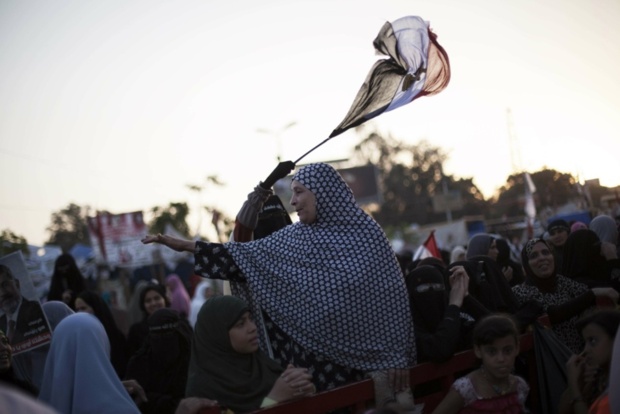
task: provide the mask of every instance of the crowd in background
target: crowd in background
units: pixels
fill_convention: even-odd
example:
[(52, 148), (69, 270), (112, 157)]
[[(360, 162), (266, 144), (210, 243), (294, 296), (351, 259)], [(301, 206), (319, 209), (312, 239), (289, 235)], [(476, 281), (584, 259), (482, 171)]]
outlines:
[[(443, 258), (400, 257), (398, 262), (378, 227), (345, 196), (347, 190), (330, 169), (320, 166), (301, 170), (294, 178), (303, 185), (296, 205), (304, 206), (303, 191), (310, 189), (319, 217), (331, 227), (319, 236), (323, 249), (297, 251), (315, 235), (304, 232), (308, 227), (290, 226), (290, 219), (264, 235), (244, 240), (243, 225), (253, 233), (271, 191), (257, 187), (238, 216), (237, 240), (226, 244), (184, 242), (159, 235), (144, 240), (196, 253), (196, 274), (206, 277), (184, 280), (172, 272), (160, 280), (140, 280), (133, 288), (128, 303), (118, 303), (116, 292), (88, 287), (71, 254), (58, 257), (43, 310), (53, 330), (51, 343), (13, 357), (6, 332), (0, 333), (0, 379), (42, 403), (38, 412), (89, 412), (89, 407), (107, 407), (105, 412), (180, 413), (219, 403), (234, 412), (243, 412), (330, 389), (369, 376), (379, 384), (382, 372), (398, 377), (394, 370), (425, 361), (443, 363), (460, 350), (474, 349), (482, 365), (455, 382), (436, 413), (471, 412), (481, 409), (502, 412), (501, 404), (519, 412), (536, 409), (528, 406), (528, 378), (519, 375), (518, 337), (543, 315), (548, 316), (553, 332), (571, 356), (566, 365), (567, 387), (557, 405), (561, 413), (603, 412), (609, 404), (612, 352), (619, 321), (620, 262), (619, 223), (610, 216), (596, 216), (589, 224), (556, 220), (549, 223), (543, 233), (524, 242), (518, 257), (511, 253), (511, 243), (499, 235), (483, 233), (474, 235), (465, 246), (457, 246)], [(404, 302), (377, 291), (379, 285), (361, 284), (354, 278), (342, 284), (332, 275), (358, 272), (360, 268), (346, 264), (359, 259), (361, 268), (398, 269), (390, 292), (402, 289)], [(412, 334), (401, 341), (403, 349), (374, 355), (363, 348), (358, 324), (386, 335), (406, 334), (412, 320)], [(359, 321), (336, 314), (332, 322), (325, 319), (336, 302), (348, 300), (353, 291), (360, 302), (343, 302), (342, 312), (359, 313), (376, 311), (375, 301), (383, 302), (381, 313), (386, 319), (375, 326), (370, 313)], [(339, 263), (336, 256), (325, 258), (331, 250), (342, 251), (342, 239), (361, 251), (371, 238), (374, 249)], [(327, 314), (316, 310), (320, 303), (305, 304), (310, 291), (325, 296)], [(273, 255), (275, 242), (288, 245), (286, 262)], [(284, 277), (261, 285), (261, 272), (278, 272)], [(215, 279), (226, 279), (235, 295), (223, 295)], [(365, 228), (365, 236), (332, 230), (347, 227)], [(301, 288), (289, 280), (297, 273), (308, 279)], [(311, 260), (316, 260), (315, 275), (304, 275)], [(273, 210), (285, 210), (278, 203), (261, 218), (273, 219)], [(409, 387), (405, 381), (391, 390), (401, 392)], [(324, 327), (318, 337), (307, 326)], [(383, 258), (367, 258), (373, 252)], [(295, 322), (305, 317), (307, 325)], [(496, 354), (504, 354), (501, 365)]]

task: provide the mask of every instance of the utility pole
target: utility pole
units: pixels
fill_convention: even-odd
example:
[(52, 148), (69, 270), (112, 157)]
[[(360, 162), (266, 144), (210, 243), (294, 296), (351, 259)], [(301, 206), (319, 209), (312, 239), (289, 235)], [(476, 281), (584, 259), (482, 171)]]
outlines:
[(523, 167), (521, 157), (520, 147), (517, 135), (515, 129), (511, 109), (507, 107), (506, 111), (507, 115), (508, 138), (509, 138), (510, 153), (512, 170), (513, 174), (515, 174), (522, 170)]
[(282, 159), (282, 150), (281, 137), (284, 132), (288, 129), (296, 125), (297, 123), (296, 121), (292, 121), (281, 128), (275, 131), (267, 129), (261, 128), (256, 129), (256, 133), (257, 132), (270, 135), (276, 138), (276, 143), (277, 148), (276, 152), (277, 160), (279, 163)]

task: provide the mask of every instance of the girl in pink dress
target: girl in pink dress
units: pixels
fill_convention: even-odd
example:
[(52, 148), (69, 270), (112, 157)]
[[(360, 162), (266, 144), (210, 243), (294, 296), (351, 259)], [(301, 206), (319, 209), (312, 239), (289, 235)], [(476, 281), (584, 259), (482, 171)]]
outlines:
[(506, 314), (494, 314), (483, 318), (479, 321), (474, 329), (473, 336), (475, 354), (482, 362), (480, 368), (455, 381), (447, 394), (435, 410), (433, 414), (462, 413), (528, 413), (525, 404), (526, 398), (529, 392), (529, 387), (525, 380), (518, 376), (512, 374), (515, 360), (519, 352), (519, 336), (517, 327), (512, 317)]

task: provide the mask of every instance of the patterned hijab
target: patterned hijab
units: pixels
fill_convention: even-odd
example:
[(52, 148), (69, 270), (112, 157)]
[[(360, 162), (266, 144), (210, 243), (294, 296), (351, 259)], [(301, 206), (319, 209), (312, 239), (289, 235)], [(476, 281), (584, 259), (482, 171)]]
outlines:
[(204, 304), (199, 313), (192, 342), (191, 356), (187, 379), (186, 397), (201, 397), (217, 400), (220, 405), (231, 409), (235, 412), (246, 412), (258, 409), (264, 397), (268, 395), (275, 382), (283, 370), (275, 361), (269, 359), (260, 351), (250, 354), (242, 354), (235, 351), (230, 341), (229, 332), (236, 322), (249, 308), (245, 302), (233, 296), (219, 296), (211, 299)]
[[(552, 276), (547, 278), (541, 278), (536, 276), (529, 265), (529, 256), (534, 246), (538, 243), (542, 243), (552, 252), (553, 250), (546, 241), (541, 238), (533, 238), (526, 243), (521, 252), (521, 260), (525, 274), (525, 283), (536, 286), (541, 291), (547, 293), (555, 292), (557, 281), (557, 269), (554, 269), (554, 272)], [(553, 266), (555, 266), (555, 264), (552, 259)]]
[(293, 177), (316, 196), (317, 218), (313, 224), (294, 223), (262, 239), (246, 243), (229, 242), (225, 245), (242, 271), (258, 305), (268, 314), (275, 324), (306, 349), (341, 365), (366, 371), (415, 365), (415, 342), (406, 286), (394, 251), (380, 226), (356, 204), (352, 191), (334, 168), (326, 163), (309, 164), (301, 169)]

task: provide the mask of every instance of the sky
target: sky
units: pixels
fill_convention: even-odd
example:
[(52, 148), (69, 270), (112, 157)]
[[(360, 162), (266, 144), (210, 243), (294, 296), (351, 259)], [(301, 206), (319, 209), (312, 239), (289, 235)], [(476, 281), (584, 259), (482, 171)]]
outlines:
[[(617, 156), (620, 149), (620, 85), (617, 75), (620, 64), (620, 3), (616, 0), (381, 0), (260, 0), (177, 0), (41, 1), (1, 0), (0, 11), (0, 231), (7, 229), (40, 246), (49, 236), (50, 215), (72, 203), (114, 213), (145, 211), (174, 202), (186, 202), (195, 212), (203, 205), (214, 206), (233, 218), (249, 192), (275, 168), (278, 158), (295, 160), (328, 136), (344, 117), (374, 61), (384, 57), (376, 55), (372, 43), (384, 23), (412, 14), (427, 20), (451, 59), (452, 80), (441, 94), (420, 99), (368, 122), (367, 127), (413, 144), (425, 140), (450, 155), (444, 171), (457, 177), (471, 177), (486, 197), (491, 197), (512, 172), (553, 168), (584, 180), (598, 178), (603, 186), (620, 185)], [(304, 163), (349, 158), (353, 147), (362, 137), (352, 129), (324, 144), (305, 158)], [(209, 218), (193, 212), (188, 221), (192, 231), (213, 237)], [(220, 187), (207, 182), (206, 177), (216, 175), (225, 185)], [(187, 185), (204, 185), (202, 193), (189, 191)]]

